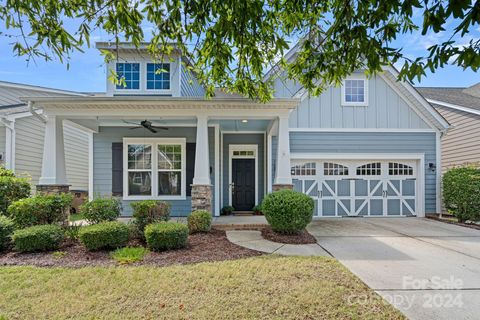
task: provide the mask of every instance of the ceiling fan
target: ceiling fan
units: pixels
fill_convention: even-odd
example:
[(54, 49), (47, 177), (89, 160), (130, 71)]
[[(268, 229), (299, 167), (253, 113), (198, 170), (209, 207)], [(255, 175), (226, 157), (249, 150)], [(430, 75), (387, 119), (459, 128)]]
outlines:
[(129, 129), (136, 129), (143, 128), (148, 130), (153, 133), (157, 133), (157, 130), (154, 129), (167, 130), (169, 129), (167, 127), (157, 126), (152, 125), (152, 122), (147, 120), (144, 120), (139, 123), (131, 122), (123, 120), (123, 122), (127, 124), (132, 124), (137, 126)]

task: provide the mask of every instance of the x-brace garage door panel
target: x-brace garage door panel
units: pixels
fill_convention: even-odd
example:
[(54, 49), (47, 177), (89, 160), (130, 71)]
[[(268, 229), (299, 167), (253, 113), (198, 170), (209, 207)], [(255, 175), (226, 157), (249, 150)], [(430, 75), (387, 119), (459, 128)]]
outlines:
[(292, 173), (294, 189), (311, 196), (315, 203), (315, 215), (329, 217), (354, 216), (412, 216), (417, 214), (417, 164), (415, 160), (390, 161), (386, 160), (330, 160), (326, 161), (318, 160), (293, 160), (292, 165)]

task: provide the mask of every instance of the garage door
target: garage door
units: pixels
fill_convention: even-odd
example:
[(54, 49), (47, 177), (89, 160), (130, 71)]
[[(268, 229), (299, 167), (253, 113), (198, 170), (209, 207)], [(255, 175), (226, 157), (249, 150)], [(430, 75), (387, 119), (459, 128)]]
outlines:
[(315, 212), (317, 216), (331, 217), (346, 216), (413, 216), (417, 214), (418, 201), (417, 196), (417, 165), (415, 160), (389, 161), (383, 160), (379, 161), (351, 160), (292, 160), (292, 174), (294, 189), (312, 197), (315, 202)]

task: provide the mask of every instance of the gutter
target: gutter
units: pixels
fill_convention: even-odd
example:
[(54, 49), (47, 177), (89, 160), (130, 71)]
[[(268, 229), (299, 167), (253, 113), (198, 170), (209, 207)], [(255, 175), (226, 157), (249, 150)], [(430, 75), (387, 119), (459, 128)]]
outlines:
[(33, 116), (40, 120), (41, 122), (45, 124), (47, 121), (46, 117), (44, 115), (38, 114), (34, 108), (34, 103), (32, 101), (28, 101), (28, 106), (29, 110)]

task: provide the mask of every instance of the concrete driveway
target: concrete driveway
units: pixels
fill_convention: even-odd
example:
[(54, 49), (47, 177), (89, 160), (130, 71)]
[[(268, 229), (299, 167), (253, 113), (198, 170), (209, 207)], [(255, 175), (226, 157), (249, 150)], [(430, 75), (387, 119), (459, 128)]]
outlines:
[(408, 317), (412, 319), (478, 319), (480, 315), (480, 231), (420, 218), (345, 218), (315, 220), (308, 228), (309, 232), (317, 238), (319, 244), (388, 301), (392, 303)]

